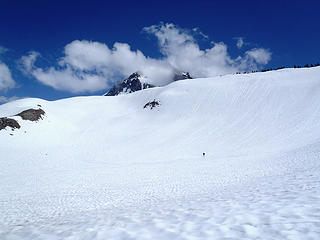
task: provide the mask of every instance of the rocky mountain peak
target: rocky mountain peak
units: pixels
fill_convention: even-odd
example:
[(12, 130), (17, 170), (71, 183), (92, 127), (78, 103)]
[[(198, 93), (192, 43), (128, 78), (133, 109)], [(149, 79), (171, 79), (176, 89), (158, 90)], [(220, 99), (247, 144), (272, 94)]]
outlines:
[[(119, 82), (107, 92), (104, 96), (114, 96), (122, 94), (126, 94), (145, 89), (155, 87), (155, 85), (147, 83), (140, 81), (144, 78), (145, 78), (142, 74), (138, 72), (134, 72), (127, 78)], [(172, 81), (175, 81), (187, 79), (192, 79), (192, 78), (188, 72), (180, 72), (174, 74)]]
[(179, 73), (175, 73), (173, 79), (173, 81), (183, 80), (188, 79), (192, 79), (192, 78), (189, 73), (190, 72), (183, 72)]
[(140, 80), (144, 77), (138, 72), (134, 72), (136, 73), (133, 73), (127, 78), (123, 80), (118, 83), (105, 94), (104, 96), (114, 96), (122, 94), (126, 94), (130, 93), (144, 89), (155, 87), (154, 85), (146, 83), (144, 83)]

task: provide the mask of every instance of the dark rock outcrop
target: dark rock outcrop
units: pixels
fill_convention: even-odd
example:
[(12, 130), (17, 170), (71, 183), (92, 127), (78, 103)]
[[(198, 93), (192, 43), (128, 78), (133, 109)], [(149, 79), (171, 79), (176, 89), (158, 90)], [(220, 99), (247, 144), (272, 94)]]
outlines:
[(117, 96), (115, 95), (130, 93), (144, 89), (155, 87), (154, 85), (146, 83), (142, 83), (141, 80), (142, 77), (141, 76), (138, 72), (136, 72), (132, 74), (127, 78), (123, 80), (118, 83), (105, 94), (103, 95), (106, 96)]
[(192, 78), (189, 73), (190, 72), (183, 72), (181, 73), (175, 73), (174, 78), (173, 76), (173, 81), (176, 81), (188, 79), (192, 79)]
[(21, 128), (20, 127), (19, 123), (16, 120), (4, 117), (2, 118), (0, 118), (0, 130), (5, 129), (7, 127), (11, 127), (12, 130), (17, 129)]
[(29, 109), (22, 112), (16, 115), (16, 116), (20, 116), (23, 120), (36, 121), (40, 120), (45, 113), (42, 109), (38, 108), (40, 109)]
[(160, 104), (160, 102), (155, 100), (151, 101), (145, 104), (143, 108), (148, 108), (148, 106), (151, 110), (152, 109), (159, 106)]

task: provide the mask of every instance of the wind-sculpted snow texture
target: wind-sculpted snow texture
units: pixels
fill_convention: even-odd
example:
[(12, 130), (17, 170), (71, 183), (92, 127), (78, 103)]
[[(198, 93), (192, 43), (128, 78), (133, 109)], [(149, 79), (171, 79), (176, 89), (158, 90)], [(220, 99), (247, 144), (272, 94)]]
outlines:
[[(175, 82), (165, 87), (153, 88), (115, 97), (79, 97), (50, 102), (38, 99), (23, 99), (0, 106), (0, 117), (9, 117), (31, 108), (36, 109), (39, 103), (47, 115), (39, 122), (19, 121), (21, 128), (15, 130), (13, 136), (9, 135), (10, 131), (0, 131), (0, 239), (192, 239), (320, 239), (320, 67), (307, 69), (285, 69), (271, 72), (226, 76)], [(146, 103), (156, 99), (162, 103), (155, 112), (142, 108)]]

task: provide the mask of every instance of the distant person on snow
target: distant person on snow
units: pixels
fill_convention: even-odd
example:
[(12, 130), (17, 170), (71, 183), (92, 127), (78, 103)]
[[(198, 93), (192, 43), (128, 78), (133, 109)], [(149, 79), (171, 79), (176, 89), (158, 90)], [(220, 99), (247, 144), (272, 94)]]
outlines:
[(203, 152), (203, 157), (205, 157), (205, 152)]

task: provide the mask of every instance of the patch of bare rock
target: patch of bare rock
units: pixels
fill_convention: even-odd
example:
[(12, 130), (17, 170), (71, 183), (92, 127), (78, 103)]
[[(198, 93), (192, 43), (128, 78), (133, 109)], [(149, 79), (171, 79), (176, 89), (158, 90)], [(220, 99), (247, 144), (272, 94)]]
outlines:
[(38, 108), (40, 109), (29, 109), (22, 112), (16, 115), (16, 116), (20, 116), (23, 120), (36, 121), (40, 120), (45, 113), (42, 109)]

